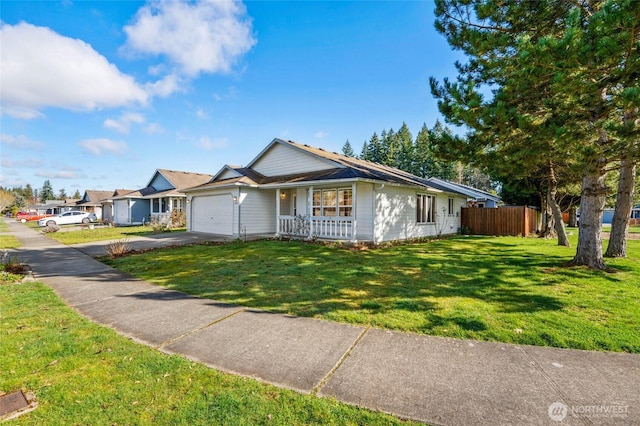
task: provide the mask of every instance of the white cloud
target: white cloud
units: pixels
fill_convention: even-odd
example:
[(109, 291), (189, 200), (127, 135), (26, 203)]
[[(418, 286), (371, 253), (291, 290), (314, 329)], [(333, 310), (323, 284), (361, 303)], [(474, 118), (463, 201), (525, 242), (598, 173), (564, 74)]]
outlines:
[(23, 135), (15, 136), (10, 135), (6, 134), (0, 134), (0, 142), (6, 145), (18, 148), (30, 150), (41, 150), (44, 148), (44, 144), (42, 142), (30, 140), (29, 138)]
[(3, 168), (42, 168), (43, 162), (37, 159), (29, 158), (24, 160), (16, 161), (11, 160), (3, 158), (0, 164)]
[(208, 118), (208, 113), (204, 110), (202, 108), (198, 108), (196, 111), (196, 117), (199, 119), (204, 120)]
[(175, 92), (179, 92), (184, 91), (182, 87), (182, 82), (180, 78), (174, 74), (170, 74), (159, 80), (155, 82), (146, 84), (145, 89), (148, 93), (152, 95), (156, 95), (162, 97), (166, 97), (170, 95)]
[(318, 131), (312, 136), (317, 139), (322, 139), (328, 136), (329, 134), (328, 132), (324, 131)]
[(138, 113), (128, 113), (123, 115), (116, 119), (106, 119), (104, 122), (104, 126), (109, 129), (125, 134), (129, 134), (130, 130), (132, 124), (141, 124), (145, 122), (144, 116)]
[(42, 171), (35, 174), (36, 176), (48, 179), (81, 179), (87, 176), (83, 173), (78, 173), (78, 170), (74, 169), (61, 169), (63, 170)]
[(128, 37), (126, 48), (133, 52), (155, 55), (165, 55), (178, 69), (180, 73), (192, 77), (202, 73), (229, 72), (241, 56), (248, 52), (256, 42), (252, 35), (251, 21), (246, 13), (246, 9), (242, 3), (229, 0), (209, 1), (197, 0), (193, 2), (163, 1), (154, 1), (139, 9), (132, 25), (125, 26), (124, 30)]
[(1, 24), (0, 34), (2, 73), (0, 97), (4, 113), (17, 118), (34, 118), (41, 115), (39, 110), (46, 107), (57, 107), (74, 110), (90, 110), (117, 107), (133, 103), (145, 103), (148, 96), (132, 77), (122, 73), (103, 56), (82, 40), (65, 37), (49, 29), (22, 22), (16, 25)]
[(128, 147), (126, 143), (122, 141), (116, 141), (105, 138), (97, 138), (93, 139), (88, 139), (81, 141), (78, 145), (86, 152), (95, 156), (100, 156), (109, 153), (117, 155), (120, 155), (127, 151)]
[(144, 132), (148, 134), (159, 134), (164, 133), (164, 129), (157, 123), (151, 123), (143, 129)]
[(205, 150), (211, 150), (224, 148), (228, 146), (228, 139), (224, 138), (211, 139), (207, 137), (202, 137), (196, 141), (196, 146), (199, 148)]

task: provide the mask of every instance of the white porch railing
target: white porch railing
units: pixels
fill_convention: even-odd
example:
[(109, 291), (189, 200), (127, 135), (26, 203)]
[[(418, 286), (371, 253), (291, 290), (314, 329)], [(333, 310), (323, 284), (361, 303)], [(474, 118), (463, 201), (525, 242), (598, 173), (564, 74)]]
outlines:
[(311, 238), (348, 239), (352, 239), (353, 229), (353, 221), (351, 217), (321, 216), (315, 216), (311, 217), (305, 216), (284, 216), (282, 215), (278, 217), (278, 235), (287, 235)]

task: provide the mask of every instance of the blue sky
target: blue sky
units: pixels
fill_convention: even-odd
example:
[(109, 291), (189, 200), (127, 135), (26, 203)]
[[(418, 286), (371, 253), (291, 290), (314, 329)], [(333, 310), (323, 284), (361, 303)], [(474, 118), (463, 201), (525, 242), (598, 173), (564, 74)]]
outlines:
[(440, 116), (429, 88), (429, 77), (455, 77), (454, 61), (460, 57), (434, 29), (433, 1), (382, 2), (348, 2), (266, 1), (234, 2), (36, 1), (2, 1), (0, 100), (1, 163), (0, 185), (7, 187), (30, 185), (39, 189), (47, 178), (56, 191), (133, 189), (145, 186), (157, 168), (214, 174), (225, 164), (246, 165), (276, 136), (339, 152), (347, 139), (358, 153), (364, 141), (383, 129), (398, 129), (405, 121), (414, 135), (425, 122), (430, 128)]

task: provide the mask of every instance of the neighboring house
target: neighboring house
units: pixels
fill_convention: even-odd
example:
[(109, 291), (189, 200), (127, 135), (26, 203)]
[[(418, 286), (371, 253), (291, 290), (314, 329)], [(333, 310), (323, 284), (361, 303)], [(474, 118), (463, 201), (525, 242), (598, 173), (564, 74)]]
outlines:
[(82, 211), (91, 212), (95, 214), (98, 220), (102, 220), (105, 219), (105, 213), (109, 214), (109, 211), (105, 212), (103, 206), (103, 200), (108, 199), (112, 196), (113, 192), (111, 191), (86, 190), (83, 196), (76, 204), (77, 208)]
[[(78, 199), (65, 199), (63, 200), (55, 200), (56, 202), (55, 204), (51, 204), (51, 208), (47, 208), (46, 214), (59, 214), (68, 211), (73, 210), (77, 210), (77, 205)], [(53, 200), (48, 200), (47, 203), (50, 201), (55, 201)]]
[(238, 237), (246, 235), (279, 235), (359, 241), (371, 241), (376, 243), (456, 233), (460, 227), (460, 210), (467, 205), (467, 195), (400, 170), (284, 140), (274, 139), (260, 154), (245, 167), (225, 165), (208, 183), (185, 190), (187, 197), (187, 231)]
[[(602, 219), (603, 224), (612, 224), (614, 214), (615, 210), (614, 208), (607, 208), (603, 210), (603, 221)], [(630, 219), (639, 220), (640, 218), (640, 205), (634, 206), (631, 212)]]
[(184, 211), (185, 207), (186, 195), (182, 190), (211, 181), (212, 175), (162, 169), (157, 169), (145, 188), (113, 196), (113, 219), (116, 224), (141, 224), (155, 220), (166, 222), (169, 218), (173, 210)]
[(117, 189), (114, 191), (109, 193), (109, 196), (101, 200), (102, 212), (102, 221), (109, 223), (114, 223), (114, 203), (113, 198), (121, 196), (129, 193), (134, 192), (134, 190), (126, 189)]
[(467, 196), (467, 204), (469, 207), (490, 208), (495, 208), (503, 202), (500, 197), (494, 194), (484, 191), (465, 185), (451, 182), (436, 178), (429, 178), (428, 181), (450, 190), (456, 191)]

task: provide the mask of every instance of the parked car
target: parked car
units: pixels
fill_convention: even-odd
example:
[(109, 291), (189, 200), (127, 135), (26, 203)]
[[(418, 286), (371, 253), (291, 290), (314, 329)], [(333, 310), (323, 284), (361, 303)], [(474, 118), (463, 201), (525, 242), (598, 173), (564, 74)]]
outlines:
[(33, 221), (37, 221), (44, 218), (49, 217), (54, 215), (50, 214), (40, 214), (33, 212), (19, 212), (16, 217), (16, 219), (22, 223)]
[(86, 212), (80, 211), (68, 211), (60, 214), (40, 219), (38, 222), (38, 226), (42, 227), (47, 226), (59, 225), (72, 224), (86, 224), (97, 221), (97, 216), (93, 213)]

